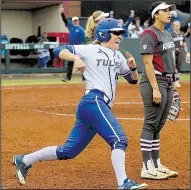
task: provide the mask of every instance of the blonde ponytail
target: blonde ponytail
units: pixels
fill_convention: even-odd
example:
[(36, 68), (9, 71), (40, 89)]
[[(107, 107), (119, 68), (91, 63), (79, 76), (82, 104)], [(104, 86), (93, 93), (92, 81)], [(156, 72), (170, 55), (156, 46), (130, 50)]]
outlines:
[(94, 40), (95, 36), (95, 29), (98, 23), (98, 19), (96, 22), (96, 18), (98, 18), (103, 12), (99, 10), (98, 10), (94, 12), (88, 19), (86, 26), (86, 34), (88, 38), (93, 38)]
[(95, 23), (93, 16), (90, 16), (88, 19), (86, 26), (86, 34), (88, 38), (92, 38), (93, 34), (93, 32), (94, 30), (97, 25), (97, 23)]

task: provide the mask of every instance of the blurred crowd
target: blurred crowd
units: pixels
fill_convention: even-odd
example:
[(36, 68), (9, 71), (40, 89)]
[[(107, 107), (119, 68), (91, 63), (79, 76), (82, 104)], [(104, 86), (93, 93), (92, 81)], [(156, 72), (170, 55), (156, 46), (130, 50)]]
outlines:
[[(80, 19), (79, 17), (75, 16), (70, 19), (65, 16), (64, 12), (64, 8), (60, 8), (60, 14), (62, 19), (65, 25), (69, 31), (69, 39), (68, 43), (71, 45), (75, 45), (88, 43), (92, 43), (96, 40), (95, 37), (95, 29), (99, 21), (107, 17), (114, 17), (114, 12), (110, 10), (110, 13), (105, 13), (100, 10), (94, 11), (87, 20), (85, 27), (81, 26)], [(122, 34), (124, 38), (139, 38), (145, 29), (149, 27), (150, 23), (149, 24), (149, 19), (143, 20), (137, 16), (134, 10), (131, 10), (129, 16), (126, 20), (120, 19), (119, 20), (122, 26), (127, 32), (126, 34)], [(41, 49), (37, 51), (32, 50), (28, 51), (24, 51), (12, 50), (10, 52), (11, 55), (18, 55), (19, 53), (23, 56), (27, 57), (31, 54), (38, 54), (38, 66), (42, 68), (51, 67), (58, 67), (61, 61), (53, 57), (52, 50)], [(9, 40), (7, 35), (1, 35), (1, 44), (10, 43), (35, 43), (56, 42), (61, 43), (58, 38), (48, 36), (48, 31), (41, 32), (41, 27), (39, 23), (37, 35), (30, 36), (23, 42), (21, 39), (13, 38)], [(175, 29), (174, 22), (180, 22), (181, 27), (181, 21), (177, 15), (176, 11), (171, 11), (171, 21), (167, 26), (166, 24), (166, 29), (172, 34)], [(71, 79), (72, 76), (73, 62), (69, 62), (67, 65), (67, 73), (63, 81), (67, 81)], [(187, 30), (182, 34), (186, 37), (190, 37), (190, 22), (187, 25)], [(3, 57), (5, 54), (5, 49), (2, 48), (1, 53)], [(63, 64), (60, 65), (63, 66)], [(82, 78), (83, 81), (83, 75)]]

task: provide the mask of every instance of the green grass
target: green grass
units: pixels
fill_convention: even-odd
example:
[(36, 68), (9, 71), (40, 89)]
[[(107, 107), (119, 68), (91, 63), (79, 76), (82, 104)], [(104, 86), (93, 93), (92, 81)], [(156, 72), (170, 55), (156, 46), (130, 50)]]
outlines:
[[(61, 79), (62, 77), (55, 76), (49, 77), (45, 76), (47, 77), (36, 77), (30, 78), (32, 77), (25, 78), (27, 77), (19, 78), (15, 77), (9, 78), (5, 78), (1, 79), (1, 85), (4, 86), (22, 86), (39, 85), (57, 84), (71, 84), (82, 83), (83, 85), (83, 82), (81, 82), (81, 76), (74, 76), (70, 82), (65, 82), (67, 83), (62, 82)], [(189, 81), (190, 79), (190, 74), (182, 74), (181, 77), (181, 81)], [(118, 83), (122, 83), (127, 81), (122, 77), (120, 77)]]
[(181, 81), (190, 81), (190, 73), (185, 73), (187, 74), (181, 74)]

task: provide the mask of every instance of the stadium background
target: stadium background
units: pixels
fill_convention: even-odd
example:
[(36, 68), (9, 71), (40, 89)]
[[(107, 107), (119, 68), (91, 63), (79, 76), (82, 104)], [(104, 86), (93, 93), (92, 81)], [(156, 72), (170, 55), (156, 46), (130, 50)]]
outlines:
[[(140, 17), (142, 22), (141, 25), (149, 17), (148, 12), (149, 6), (152, 1), (149, 0), (145, 1), (141, 1), (141, 6), (137, 6), (137, 4), (133, 1), (66, 1), (59, 3), (62, 1), (55, 1), (51, 2), (47, 0), (47, 2), (43, 1), (38, 1), (32, 0), (33, 3), (29, 3), (30, 0), (19, 1), (19, 3), (15, 0), (8, 1), (4, 1), (2, 4), (2, 20), (1, 24), (2, 28), (1, 33), (7, 35), (9, 39), (16, 37), (22, 39), (24, 43), (28, 36), (35, 35), (37, 34), (37, 29), (39, 24), (41, 24), (41, 31), (51, 33), (63, 33), (64, 38), (68, 44), (68, 30), (65, 26), (60, 15), (60, 8), (63, 6), (65, 9), (65, 14), (70, 20), (72, 16), (80, 16), (80, 24), (85, 28), (88, 16), (92, 14), (93, 11), (98, 10), (102, 10), (106, 12), (114, 11), (114, 17), (119, 19), (120, 18), (124, 19), (125, 22), (128, 17), (131, 9), (135, 10), (135, 15)], [(13, 73), (54, 72), (65, 72), (66, 64), (61, 68), (48, 68), (43, 70), (35, 69), (38, 67), (37, 60), (37, 56), (31, 55), (27, 57), (19, 56), (8, 56), (12, 64), (6, 64), (6, 57), (2, 57), (2, 61), (1, 68), (3, 69), (1, 73)], [(121, 49), (122, 53), (128, 46), (128, 50), (134, 55), (136, 59), (138, 64), (138, 69), (140, 73), (142, 70), (142, 66), (141, 57), (139, 53), (137, 53), (137, 49), (139, 49), (139, 40), (135, 39), (129, 39), (127, 38), (122, 41)], [(175, 3), (178, 9), (188, 14), (190, 10), (190, 1), (186, 0), (176, 1), (178, 0), (168, 0), (167, 3)], [(185, 63), (182, 68), (182, 72), (190, 72), (190, 67)], [(187, 29), (187, 24), (182, 27), (183, 32)], [(188, 47), (190, 49), (190, 39), (191, 38), (187, 39)]]
[[(11, 163), (13, 155), (20, 153), (28, 153), (46, 146), (63, 144), (68, 136), (71, 129), (75, 121), (75, 113), (76, 105), (84, 93), (85, 85), (81, 80), (76, 74), (70, 83), (64, 83), (60, 80), (63, 74), (37, 74), (29, 72), (31, 74), (6, 74), (1, 76), (2, 88), (2, 101), (1, 160), (1, 181), (4, 188), (11, 189), (116, 189), (114, 172), (110, 160), (110, 149), (100, 137), (96, 136), (87, 148), (76, 159), (67, 161), (56, 161), (49, 163), (45, 162), (35, 164), (30, 171), (26, 186), (20, 186), (15, 179), (15, 170)], [(165, 164), (179, 172), (179, 178), (171, 179), (164, 181), (147, 181), (150, 189), (190, 189), (190, 74), (184, 74), (181, 78), (181, 83), (183, 87), (180, 91), (182, 103), (181, 106), (182, 110), (180, 114), (179, 120), (173, 123), (168, 121), (162, 133), (161, 148), (162, 153), (161, 158)], [(129, 177), (139, 181), (143, 181), (140, 177), (140, 170), (142, 166), (139, 141), (143, 119), (143, 108), (138, 86), (130, 86), (124, 80), (120, 78), (118, 88), (117, 95), (113, 110), (129, 139), (129, 147), (127, 151), (126, 166)], [(38, 23), (40, 19), (44, 31), (57, 29), (62, 32), (67, 30), (60, 19), (59, 7), (63, 5), (52, 3), (31, 4), (25, 3), (15, 4), (11, 3), (7, 4), (5, 3), (2, 7), (2, 33), (9, 32), (9, 36), (17, 34), (24, 39), (29, 35), (36, 33)], [(72, 17), (73, 15), (87, 17), (96, 9), (100, 9), (106, 12), (113, 10), (118, 18), (123, 17), (125, 12), (134, 9), (138, 12), (139, 8), (132, 0), (128, 6), (124, 6), (121, 1), (103, 2), (79, 2), (66, 1), (64, 5), (66, 7), (66, 13), (68, 17)], [(10, 63), (13, 70), (25, 69), (30, 69), (27, 65)], [(186, 12), (188, 6), (187, 1), (172, 1), (184, 7)], [(146, 10), (150, 1), (144, 1), (140, 9)], [(138, 45), (135, 45), (132, 52), (137, 53)], [(31, 7), (36, 7), (32, 10), (31, 11)]]

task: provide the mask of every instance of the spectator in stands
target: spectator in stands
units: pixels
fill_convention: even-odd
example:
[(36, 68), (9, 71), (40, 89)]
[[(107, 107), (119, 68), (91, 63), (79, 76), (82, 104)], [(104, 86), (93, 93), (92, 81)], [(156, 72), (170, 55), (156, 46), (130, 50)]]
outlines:
[(48, 33), (47, 32), (43, 32), (39, 40), (39, 42), (48, 42), (49, 41), (47, 37), (48, 35)]
[(51, 59), (49, 50), (47, 49), (39, 49), (37, 50), (38, 54), (38, 64), (39, 68), (47, 68), (48, 63)]
[(90, 41), (94, 41), (96, 39), (95, 34), (95, 29), (99, 21), (100, 21), (104, 18), (108, 17), (109, 15), (109, 13), (104, 13), (103, 11), (97, 10), (98, 11), (94, 11), (93, 13), (88, 19), (86, 26), (86, 34), (89, 42)]
[[(39, 49), (37, 50), (38, 56), (38, 66), (41, 68), (47, 68), (48, 63), (51, 61), (51, 58), (49, 49)], [(47, 41), (49, 41), (47, 37), (47, 32), (43, 32), (40, 38), (39, 39), (39, 43), (49, 42)]]
[[(71, 45), (75, 45), (84, 44), (85, 42), (85, 31), (83, 27), (79, 25), (79, 18), (75, 16), (76, 17), (72, 17), (72, 22), (68, 19), (65, 17), (64, 12), (64, 8), (61, 8), (60, 10), (63, 21), (68, 29), (70, 33), (70, 39), (69, 44)], [(73, 66), (74, 62), (70, 61), (68, 61), (67, 72), (67, 73), (64, 79), (61, 80), (65, 82), (67, 81), (70, 81), (72, 77)], [(83, 80), (84, 80), (83, 76), (82, 79)]]
[[(8, 43), (8, 39), (6, 35), (1, 35), (1, 44), (4, 44)], [(1, 56), (5, 56), (5, 48), (1, 48)]]
[(149, 20), (146, 20), (144, 23), (142, 29), (143, 27), (143, 30), (147, 29), (149, 26)]
[(139, 38), (139, 35), (137, 34), (136, 27), (135, 25), (131, 25), (130, 31), (129, 32), (129, 36), (128, 34), (129, 38)]
[(179, 82), (180, 77), (181, 73), (181, 67), (183, 63), (187, 60), (185, 59), (190, 57), (190, 52), (189, 54), (188, 50), (184, 33), (181, 31), (180, 30), (180, 22), (178, 21), (174, 21), (172, 25), (173, 28), (173, 32), (171, 34), (174, 40), (175, 47), (175, 51), (176, 69), (176, 83), (175, 83), (177, 88), (181, 88), (182, 87)]
[(185, 33), (185, 37), (189, 37), (190, 35), (190, 21), (188, 24), (188, 28), (186, 32)]
[(131, 26), (134, 22), (135, 11), (133, 10), (131, 10), (130, 13), (130, 15), (126, 22), (123, 24), (123, 28), (129, 32), (131, 30)]
[(142, 34), (143, 30), (141, 26), (140, 27), (141, 21), (139, 17), (136, 17), (135, 19), (136, 33), (140, 36)]
[(128, 33), (127, 28), (128, 28), (126, 24), (125, 26), (123, 19), (119, 19), (119, 21), (123, 29), (127, 31), (126, 33), (122, 34), (123, 38), (127, 38), (128, 37)]
[[(54, 58), (53, 49), (43, 49), (42, 51), (42, 49), (37, 51), (38, 57), (38, 63), (40, 68), (43, 68), (52, 67), (53, 65)], [(41, 23), (39, 23), (38, 26), (37, 35), (37, 39), (38, 43), (50, 42), (51, 40), (48, 39), (48, 34), (47, 32), (43, 32), (42, 34), (41, 29)], [(33, 42), (28, 42), (31, 43)], [(35, 43), (37, 43), (36, 41)]]
[(174, 9), (173, 11), (170, 11), (170, 14), (171, 18), (170, 23), (165, 26), (165, 28), (168, 32), (172, 33), (173, 32), (173, 28), (172, 23), (175, 21), (180, 21), (179, 16), (178, 18), (177, 13)]

